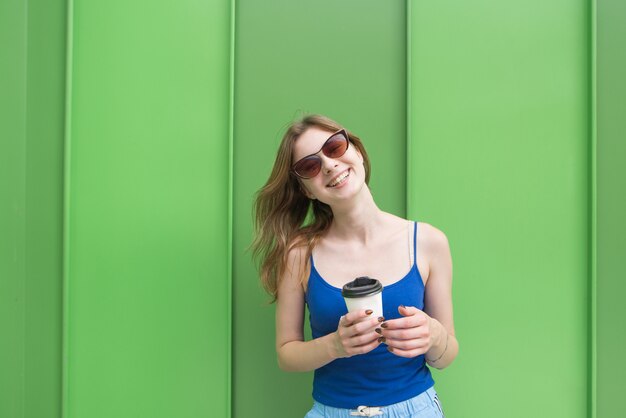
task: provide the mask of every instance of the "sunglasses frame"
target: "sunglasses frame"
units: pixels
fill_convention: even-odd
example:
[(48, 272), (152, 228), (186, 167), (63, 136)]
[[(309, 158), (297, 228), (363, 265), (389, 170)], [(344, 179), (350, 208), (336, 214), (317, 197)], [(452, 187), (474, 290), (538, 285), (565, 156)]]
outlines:
[[(338, 158), (344, 155), (347, 151), (350, 146), (350, 140), (346, 130), (342, 128), (338, 131), (330, 135), (323, 144), (321, 148), (316, 152), (308, 155), (300, 159), (294, 163), (291, 167), (290, 171), (295, 175), (303, 179), (309, 179), (313, 178), (318, 175), (321, 170), (321, 158), (317, 154), (323, 152), (324, 148), (330, 140), (338, 134), (343, 133), (347, 146), (343, 153), (336, 157), (331, 157), (324, 153), (327, 157), (332, 158)], [(300, 174), (295, 170), (295, 166), (304, 160), (311, 157), (315, 157), (319, 160), (320, 164), (320, 168), (314, 176), (306, 177)]]

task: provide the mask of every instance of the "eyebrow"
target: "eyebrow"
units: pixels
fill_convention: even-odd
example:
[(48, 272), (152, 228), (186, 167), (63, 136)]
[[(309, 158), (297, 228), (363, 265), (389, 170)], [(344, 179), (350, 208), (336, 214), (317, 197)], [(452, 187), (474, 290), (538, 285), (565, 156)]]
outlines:
[(322, 151), (324, 145), (329, 139), (343, 131), (343, 129), (341, 129), (336, 132), (329, 133), (328, 135), (318, 150), (315, 152), (307, 154), (297, 159), (296, 158), (296, 162), (302, 159), (316, 154)]

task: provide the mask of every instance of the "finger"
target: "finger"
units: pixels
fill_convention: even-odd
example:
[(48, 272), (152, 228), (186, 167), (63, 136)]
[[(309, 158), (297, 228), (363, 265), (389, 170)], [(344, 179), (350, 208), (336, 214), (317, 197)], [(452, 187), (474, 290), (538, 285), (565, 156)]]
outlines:
[(406, 316), (415, 315), (424, 311), (422, 311), (417, 308), (412, 306), (407, 306), (401, 305), (398, 307), (398, 311), (402, 316)]
[(401, 318), (391, 319), (380, 324), (381, 327), (385, 329), (394, 329), (413, 328), (417, 327), (421, 325), (421, 321), (417, 317), (413, 316), (409, 316)]
[(370, 309), (363, 309), (361, 310), (357, 310), (350, 312), (343, 316), (344, 320), (344, 326), (349, 326), (358, 321), (371, 315), (374, 312)]
[(400, 305), (398, 308), (398, 312), (404, 317), (408, 318), (410, 317), (416, 319), (420, 323), (426, 323), (429, 317), (424, 311), (412, 306), (408, 306)]
[(382, 335), (389, 339), (406, 340), (417, 339), (426, 337), (426, 332), (420, 327), (416, 327), (412, 328), (392, 329), (382, 329)]
[(394, 349), (398, 349), (408, 351), (406, 350), (424, 349), (425, 352), (428, 347), (428, 341), (424, 339), (400, 340), (386, 338), (386, 344)]
[(413, 358), (423, 354), (426, 352), (425, 348), (416, 349), (408, 350), (403, 350), (398, 348), (388, 347), (388, 349), (391, 353), (400, 357)]
[(381, 344), (375, 340), (375, 341), (369, 344), (365, 345), (355, 348), (355, 354), (365, 354), (373, 350), (378, 346)]
[(359, 322), (354, 324), (348, 328), (347, 335), (351, 336), (368, 333), (372, 331), (380, 325), (379, 319), (375, 318), (370, 318), (366, 320), (361, 322)]
[(381, 336), (374, 332), (370, 332), (365, 334), (355, 336), (348, 339), (348, 345), (351, 347), (357, 347), (369, 344), (376, 340)]
[(364, 354), (369, 352), (376, 348), (376, 347), (380, 345), (380, 343), (377, 338), (371, 342), (363, 345), (357, 346), (352, 348), (353, 354)]
[[(350, 317), (347, 316), (350, 314), (346, 314), (340, 317), (339, 326), (344, 327), (348, 327), (352, 326), (355, 322), (355, 320)], [(352, 318), (354, 317), (353, 315)]]
[(414, 315), (385, 321), (380, 326), (385, 329), (396, 329), (411, 328), (418, 327), (425, 324), (426, 322), (421, 316)]

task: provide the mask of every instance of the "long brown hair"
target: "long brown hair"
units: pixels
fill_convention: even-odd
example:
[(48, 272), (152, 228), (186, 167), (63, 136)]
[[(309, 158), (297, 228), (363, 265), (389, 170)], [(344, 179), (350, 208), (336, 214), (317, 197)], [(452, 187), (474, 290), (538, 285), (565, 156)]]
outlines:
[[(277, 300), (277, 290), (280, 278), (285, 274), (287, 266), (287, 255), (292, 248), (306, 246), (306, 266), (308, 267), (310, 256), (315, 245), (332, 224), (333, 216), (330, 206), (316, 199), (312, 201), (303, 193), (299, 178), (291, 172), (294, 142), (308, 129), (314, 127), (333, 133), (343, 128), (340, 124), (325, 116), (317, 114), (310, 114), (302, 117), (291, 124), (282, 138), (271, 174), (265, 185), (257, 192), (254, 205), (254, 228), (255, 236), (252, 244), (253, 256), (258, 265), (262, 286), (272, 297), (272, 303)], [(355, 146), (362, 156), (365, 170), (365, 183), (369, 184), (370, 172), (370, 161), (361, 140), (346, 129), (351, 144)], [(300, 274), (300, 281), (304, 284), (306, 267)]]

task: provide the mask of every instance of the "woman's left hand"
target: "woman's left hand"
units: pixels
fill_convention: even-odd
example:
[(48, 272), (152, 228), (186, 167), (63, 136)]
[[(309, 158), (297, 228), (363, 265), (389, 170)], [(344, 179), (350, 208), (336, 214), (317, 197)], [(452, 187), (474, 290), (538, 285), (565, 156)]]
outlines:
[(399, 306), (398, 311), (404, 317), (385, 321), (377, 331), (384, 337), (389, 351), (398, 356), (412, 358), (423, 354), (430, 350), (430, 349), (437, 340), (441, 325), (436, 320), (432, 318), (424, 312), (414, 307), (408, 306)]

